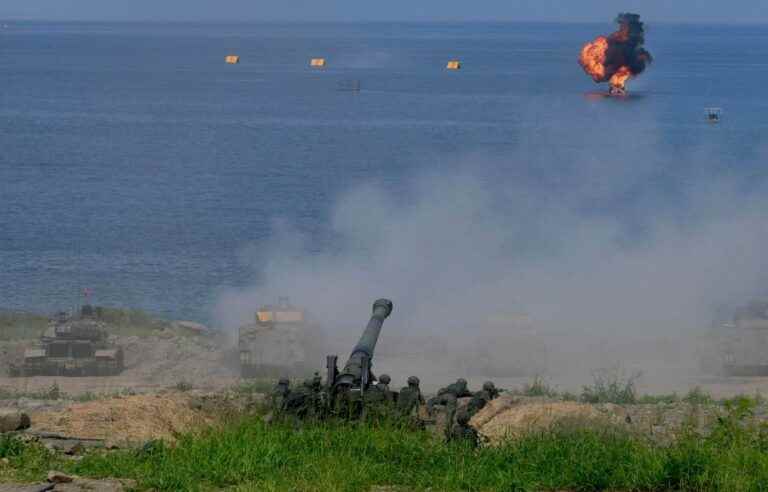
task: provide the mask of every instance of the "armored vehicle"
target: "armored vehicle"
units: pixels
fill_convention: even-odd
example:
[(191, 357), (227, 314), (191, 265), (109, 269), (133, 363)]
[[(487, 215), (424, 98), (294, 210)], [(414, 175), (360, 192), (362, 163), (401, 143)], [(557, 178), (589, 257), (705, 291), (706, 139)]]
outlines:
[(713, 323), (712, 329), (704, 344), (704, 348), (699, 355), (701, 367), (706, 372), (736, 377), (768, 376), (768, 300), (754, 300), (732, 311), (728, 316), (719, 316)]
[(115, 346), (109, 341), (105, 323), (100, 320), (100, 309), (89, 305), (84, 305), (76, 316), (72, 317), (62, 311), (51, 319), (49, 326), (37, 346), (25, 351), (23, 362), (19, 365), (12, 365), (9, 372), (13, 376), (108, 376), (120, 374), (124, 368), (124, 356), (122, 348)]
[(312, 361), (309, 352), (313, 347), (317, 347), (321, 334), (317, 327), (308, 322), (305, 311), (290, 304), (289, 298), (280, 298), (277, 305), (265, 305), (255, 312), (254, 323), (240, 328), (238, 342), (240, 358), (241, 376), (245, 378), (286, 375), (299, 376), (309, 373)]

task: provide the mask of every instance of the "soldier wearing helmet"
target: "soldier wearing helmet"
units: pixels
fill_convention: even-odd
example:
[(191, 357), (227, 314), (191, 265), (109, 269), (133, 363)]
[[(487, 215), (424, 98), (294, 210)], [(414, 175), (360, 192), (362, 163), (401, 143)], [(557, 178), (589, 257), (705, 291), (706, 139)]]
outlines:
[(492, 381), (486, 381), (483, 385), (483, 391), (489, 392), (488, 393), (492, 400), (493, 399), (497, 398), (499, 396), (500, 392)]
[(390, 375), (384, 374), (379, 377), (379, 378), (377, 386), (378, 386), (387, 390), (389, 390), (389, 386), (388, 386), (391, 381)]
[(397, 398), (397, 408), (398, 414), (402, 417), (415, 417), (418, 409), (419, 405), (424, 403), (424, 399), (421, 393), (419, 385), (420, 383), (419, 378), (411, 375), (407, 380), (407, 385), (401, 389)]
[(456, 398), (460, 398), (465, 397), (472, 396), (472, 393), (468, 390), (467, 386), (467, 382), (464, 378), (460, 378), (456, 380), (456, 382), (451, 384), (444, 388), (438, 391), (438, 396), (444, 394), (448, 393), (452, 394)]
[(482, 390), (475, 393), (467, 406), (467, 412), (470, 418), (486, 406), (488, 402), (498, 397), (499, 391), (491, 381), (488, 381), (483, 384)]
[(460, 442), (473, 447), (477, 447), (479, 440), (477, 431), (469, 425), (470, 417), (468, 413), (465, 409), (461, 409), (456, 414), (456, 423), (452, 426), (450, 431), (447, 436), (448, 442)]
[(389, 388), (389, 384), (391, 380), (390, 376), (386, 374), (382, 374), (378, 379), (377, 383), (371, 387), (365, 396), (367, 403), (386, 404), (393, 404), (395, 400), (395, 395)]
[(431, 413), (435, 405), (444, 405), (448, 407), (452, 416), (456, 407), (458, 398), (468, 397), (472, 396), (467, 387), (467, 380), (460, 378), (453, 383), (439, 390), (436, 396), (430, 399), (428, 403), (428, 408)]
[(290, 381), (286, 378), (281, 378), (275, 386), (270, 396), (271, 404), (273, 412), (276, 414), (284, 410), (285, 403), (290, 392)]

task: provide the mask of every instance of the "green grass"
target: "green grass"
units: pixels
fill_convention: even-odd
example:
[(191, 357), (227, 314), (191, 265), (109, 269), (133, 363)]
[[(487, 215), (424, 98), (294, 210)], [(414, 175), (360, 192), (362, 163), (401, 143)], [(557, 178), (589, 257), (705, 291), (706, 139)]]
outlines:
[(519, 394), (531, 397), (550, 397), (555, 398), (560, 396), (558, 392), (541, 376), (535, 376), (530, 383), (525, 384)]
[(640, 377), (641, 373), (635, 373), (626, 377), (620, 367), (606, 369), (600, 369), (593, 372), (593, 384), (588, 386), (583, 387), (580, 399), (584, 402), (591, 403), (633, 404), (637, 402), (636, 382)]
[[(108, 330), (110, 334), (125, 336), (137, 336), (144, 337), (156, 334), (172, 325), (169, 321), (156, 318), (142, 310), (102, 307), (100, 320), (108, 324)], [(38, 339), (44, 332), (48, 325), (48, 316), (30, 313), (11, 311), (0, 311), (0, 341)], [(180, 330), (176, 335), (193, 335), (193, 333)]]
[[(242, 380), (236, 385), (231, 388), (234, 393), (241, 395), (269, 394), (273, 391), (278, 380), (277, 378), (272, 378), (265, 377), (261, 378), (255, 378)], [(291, 387), (294, 388), (300, 385), (300, 381), (294, 380), (291, 383)]]
[(127, 309), (102, 307), (100, 319), (109, 325), (108, 329), (111, 334), (123, 336), (136, 336), (145, 337), (155, 334), (171, 326), (170, 322), (156, 318), (149, 314), (143, 311), (135, 309)]
[(4, 311), (0, 310), (0, 341), (4, 341), (22, 339), (32, 339), (39, 338), (47, 327), (48, 317), (30, 313), (11, 311)]
[(676, 393), (661, 395), (644, 395), (636, 399), (638, 404), (657, 404), (661, 403), (668, 404), (672, 404), (682, 402), (694, 405), (707, 405), (714, 404), (715, 400), (707, 393), (699, 387), (693, 387), (688, 393), (681, 397)]
[(205, 490), (239, 486), (241, 490), (367, 491), (374, 485), (399, 487), (403, 490), (478, 491), (504, 490), (539, 491), (543, 490), (684, 491), (761, 491), (768, 482), (768, 434), (763, 427), (748, 425), (744, 419), (752, 404), (745, 400), (732, 405), (730, 416), (722, 419), (706, 437), (688, 431), (672, 445), (662, 446), (616, 428), (572, 425), (534, 433), (497, 448), (472, 449), (459, 444), (445, 445), (422, 431), (412, 431), (390, 423), (347, 424), (343, 423), (313, 424), (296, 429), (289, 425), (266, 426), (258, 417), (243, 418), (221, 427), (181, 436), (175, 447), (155, 442), (139, 450), (93, 453), (76, 462), (50, 455), (38, 446), (17, 444), (4, 437), (0, 442), (0, 457), (8, 457), (17, 479), (38, 480), (51, 468), (96, 478), (105, 477), (135, 478), (142, 489), (169, 490)]

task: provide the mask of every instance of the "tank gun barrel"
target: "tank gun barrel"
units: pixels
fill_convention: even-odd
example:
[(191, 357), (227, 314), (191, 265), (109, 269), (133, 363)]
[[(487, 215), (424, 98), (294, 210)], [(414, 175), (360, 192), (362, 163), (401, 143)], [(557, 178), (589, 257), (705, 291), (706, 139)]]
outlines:
[(391, 314), (393, 307), (392, 301), (385, 299), (380, 299), (374, 302), (372, 315), (362, 335), (352, 351), (350, 356), (341, 373), (335, 380), (335, 386), (342, 388), (365, 387), (368, 383), (370, 372), (370, 365), (384, 320)]

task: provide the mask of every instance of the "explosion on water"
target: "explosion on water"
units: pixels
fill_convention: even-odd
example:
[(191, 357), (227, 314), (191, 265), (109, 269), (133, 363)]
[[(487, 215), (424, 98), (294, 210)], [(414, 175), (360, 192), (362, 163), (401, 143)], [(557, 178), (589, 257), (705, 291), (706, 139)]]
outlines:
[(619, 30), (608, 36), (601, 36), (583, 46), (579, 59), (579, 63), (587, 74), (591, 76), (596, 83), (610, 82), (609, 94), (622, 95), (626, 94), (626, 83), (629, 79), (642, 73), (652, 60), (651, 54), (643, 48), (644, 40), (644, 26), (638, 14), (620, 13), (615, 21), (619, 24)]

